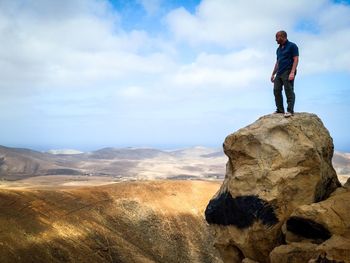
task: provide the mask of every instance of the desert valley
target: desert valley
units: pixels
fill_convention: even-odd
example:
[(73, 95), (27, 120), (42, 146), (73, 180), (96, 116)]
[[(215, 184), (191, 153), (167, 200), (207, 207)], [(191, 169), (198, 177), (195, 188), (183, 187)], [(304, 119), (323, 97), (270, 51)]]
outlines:
[(22, 188), (35, 187), (52, 187), (97, 185), (127, 181), (154, 180), (164, 179), (179, 180), (223, 180), (225, 173), (225, 165), (227, 158), (221, 150), (202, 147), (196, 147), (178, 150), (168, 151), (144, 148), (106, 148), (92, 152), (84, 153), (73, 151), (53, 151), (43, 153), (26, 149), (20, 149), (0, 147), (0, 187), (17, 187)]
[[(53, 150), (46, 152), (40, 152), (27, 149), (11, 148), (0, 146), (0, 188), (29, 188), (93, 186), (130, 181), (170, 179), (168, 180), (187, 180), (222, 181), (225, 176), (227, 158), (221, 149), (202, 147), (195, 147), (176, 150), (162, 150), (147, 148), (107, 148), (85, 153), (75, 150)], [(333, 158), (333, 165), (341, 182), (345, 183), (350, 176), (350, 153), (335, 152)]]

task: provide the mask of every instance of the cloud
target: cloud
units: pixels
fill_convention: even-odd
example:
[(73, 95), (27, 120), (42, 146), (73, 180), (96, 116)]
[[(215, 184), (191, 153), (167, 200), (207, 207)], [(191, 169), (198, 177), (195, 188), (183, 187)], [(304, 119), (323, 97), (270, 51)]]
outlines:
[(174, 81), (180, 86), (191, 86), (203, 88), (206, 87), (215, 87), (216, 91), (220, 87), (232, 89), (237, 89), (251, 87), (254, 81), (261, 80), (267, 72), (264, 68), (267, 54), (253, 49), (246, 49), (236, 52), (226, 53), (225, 55), (201, 53), (192, 64), (182, 66), (174, 77)]
[(314, 18), (318, 22), (319, 26), (322, 30), (325, 33), (329, 33), (349, 28), (350, 24), (350, 15), (349, 17), (350, 9), (350, 5), (341, 4), (337, 4), (327, 3), (329, 4), (322, 6), (325, 8), (323, 8), (317, 13), (316, 14)]
[[(142, 131), (138, 124), (147, 125), (147, 120), (152, 120), (152, 129), (184, 126), (182, 121), (186, 122), (186, 130), (195, 137), (196, 123), (204, 129), (214, 130), (215, 124), (221, 127), (233, 120), (241, 124), (272, 107), (273, 101), (269, 79), (275, 60), (276, 44), (274, 38), (276, 30), (287, 29), (290, 40), (298, 44), (300, 51), (300, 61), (298, 76), (317, 77), (326, 72), (349, 72), (350, 68), (350, 13), (348, 5), (334, 3), (327, 0), (282, 2), (278, 0), (263, 1), (223, 0), (202, 0), (191, 12), (183, 8), (172, 9), (159, 23), (159, 18), (170, 5), (160, 0), (138, 0), (129, 6), (146, 9), (147, 15), (139, 21), (132, 20), (140, 14), (145, 15), (143, 10), (136, 10), (131, 19), (106, 0), (63, 0), (58, 3), (42, 0), (0, 1), (0, 87), (1, 93), (0, 120), (5, 128), (7, 123), (12, 130), (6, 131), (9, 137), (15, 129), (19, 135), (32, 120), (36, 127), (49, 123), (47, 130), (49, 135), (51, 127), (75, 126), (82, 122), (86, 127), (97, 127), (96, 137), (99, 129), (110, 129), (111, 136), (123, 129), (126, 137), (129, 132), (123, 125)], [(242, 117), (232, 117), (232, 112), (241, 113)], [(16, 127), (14, 119), (22, 123)], [(146, 21), (145, 25), (140, 25), (140, 21)]]
[[(56, 11), (47, 1), (29, 2), (24, 5), (4, 5), (0, 17), (0, 31), (2, 47), (0, 51), (0, 69), (1, 81), (0, 88), (4, 89), (8, 88), (24, 90), (30, 88), (78, 87), (121, 80), (136, 74), (161, 74), (166, 68), (171, 67), (172, 62), (168, 57), (167, 52), (171, 52), (164, 41), (155, 40), (148, 36), (147, 32), (134, 30), (126, 32), (121, 28), (118, 22), (118, 17), (106, 1), (64, 1)], [(16, 12), (16, 16), (11, 15)]]
[(350, 72), (350, 51), (341, 47), (350, 46), (350, 6), (341, 4), (332, 4), (328, 3), (313, 16), (313, 19), (318, 29), (318, 34), (311, 34), (304, 31), (301, 35), (297, 35), (301, 48), (303, 64), (302, 69), (307, 74), (323, 73), (328, 71), (333, 72), (345, 71)]
[(304, 37), (305, 41), (300, 41), (301, 55), (301, 64), (300, 68), (302, 74), (318, 74), (328, 72), (340, 72), (344, 71), (350, 72), (350, 51), (341, 47), (350, 46), (350, 29), (344, 29), (329, 33), (325, 33), (321, 35), (315, 36), (310, 36)]
[(167, 17), (167, 22), (170, 29), (178, 40), (188, 42), (193, 45), (199, 45), (203, 43), (210, 43), (230, 48), (239, 47), (246, 43), (250, 43), (259, 44), (259, 42), (266, 42), (278, 30), (282, 28), (288, 30), (292, 28), (297, 18), (302, 17), (316, 9), (323, 1), (315, 1), (319, 4), (299, 0), (290, 2), (284, 2), (273, 0), (267, 3), (263, 1), (223, 0), (203, 0), (197, 8), (195, 14), (192, 14), (183, 8), (176, 9), (169, 13)]
[(139, 3), (143, 6), (146, 11), (148, 15), (153, 15), (159, 10), (161, 6), (162, 0), (138, 0)]
[[(153, 78), (169, 86), (190, 87), (246, 87), (260, 79), (271, 70), (274, 58), (274, 32), (282, 25), (290, 29), (290, 33), (300, 47), (301, 53), (300, 67), (304, 73), (315, 73), (331, 69), (338, 70), (349, 68), (349, 52), (336, 47), (341, 43), (349, 45), (349, 7), (345, 5), (332, 5), (325, 1), (314, 1), (310, 3), (303, 1), (295, 1), (281, 4), (280, 1), (272, 1), (270, 8), (262, 8), (267, 3), (224, 0), (202, 0), (193, 15), (183, 8), (171, 11), (166, 17), (169, 31), (174, 33), (175, 40), (191, 45), (183, 48), (165, 34), (152, 37), (145, 30), (134, 30), (126, 31), (122, 28), (119, 14), (107, 1), (61, 1), (59, 6), (43, 1), (27, 1), (22, 4), (16, 1), (1, 1), (0, 28), (2, 48), (0, 52), (1, 89), (9, 88), (23, 92), (28, 92), (29, 87), (42, 89), (53, 88), (83, 88), (87, 86), (102, 85), (123, 87), (133, 85), (143, 86), (142, 82), (149, 81)], [(320, 33), (299, 32), (293, 28), (297, 20), (317, 11), (316, 15), (312, 16), (315, 24), (320, 28)], [(185, 48), (192, 53), (193, 60), (188, 63), (181, 63), (181, 57)], [(142, 1), (142, 5), (151, 9), (160, 7), (161, 1)], [(205, 51), (207, 44), (218, 45), (219, 51), (212, 49)], [(224, 47), (224, 53), (219, 47)], [(318, 54), (330, 54), (324, 56)]]
[(268, 51), (273, 54), (272, 44), (275, 32), (282, 29), (287, 31), (291, 39), (299, 45), (301, 57), (300, 66), (307, 75), (328, 70), (349, 70), (349, 51), (339, 48), (340, 43), (345, 46), (349, 46), (350, 10), (349, 5), (339, 4), (324, 0), (314, 1), (301, 1), (284, 2), (272, 0), (268, 2), (259, 1), (203, 0), (193, 14), (183, 8), (175, 9), (167, 15), (166, 22), (176, 41), (187, 44), (197, 49), (211, 45), (220, 48), (237, 50), (252, 49), (258, 52)]

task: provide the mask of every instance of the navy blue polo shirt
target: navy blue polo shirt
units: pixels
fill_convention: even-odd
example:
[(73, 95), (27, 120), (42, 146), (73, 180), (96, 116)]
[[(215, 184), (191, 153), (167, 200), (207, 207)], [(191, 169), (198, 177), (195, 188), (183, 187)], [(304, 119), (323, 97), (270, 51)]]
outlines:
[(291, 70), (292, 69), (293, 61), (293, 57), (298, 56), (299, 56), (299, 53), (297, 45), (287, 40), (285, 43), (284, 47), (282, 49), (282, 44), (278, 47), (276, 52), (277, 56), (278, 68), (277, 75), (281, 75), (283, 73), (287, 70)]

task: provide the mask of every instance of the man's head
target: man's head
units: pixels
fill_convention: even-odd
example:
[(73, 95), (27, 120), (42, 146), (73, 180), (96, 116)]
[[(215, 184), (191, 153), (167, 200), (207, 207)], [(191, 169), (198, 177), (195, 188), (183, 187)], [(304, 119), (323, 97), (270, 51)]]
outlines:
[(283, 45), (287, 40), (287, 33), (284, 31), (278, 31), (276, 34), (276, 42), (281, 45)]

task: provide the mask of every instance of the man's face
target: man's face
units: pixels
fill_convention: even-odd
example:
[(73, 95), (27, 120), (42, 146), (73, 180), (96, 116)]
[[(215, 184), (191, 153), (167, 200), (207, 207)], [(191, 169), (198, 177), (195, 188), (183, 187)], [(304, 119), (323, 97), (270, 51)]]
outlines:
[(285, 40), (285, 38), (279, 33), (277, 33), (276, 36), (276, 41), (279, 45), (284, 44)]

